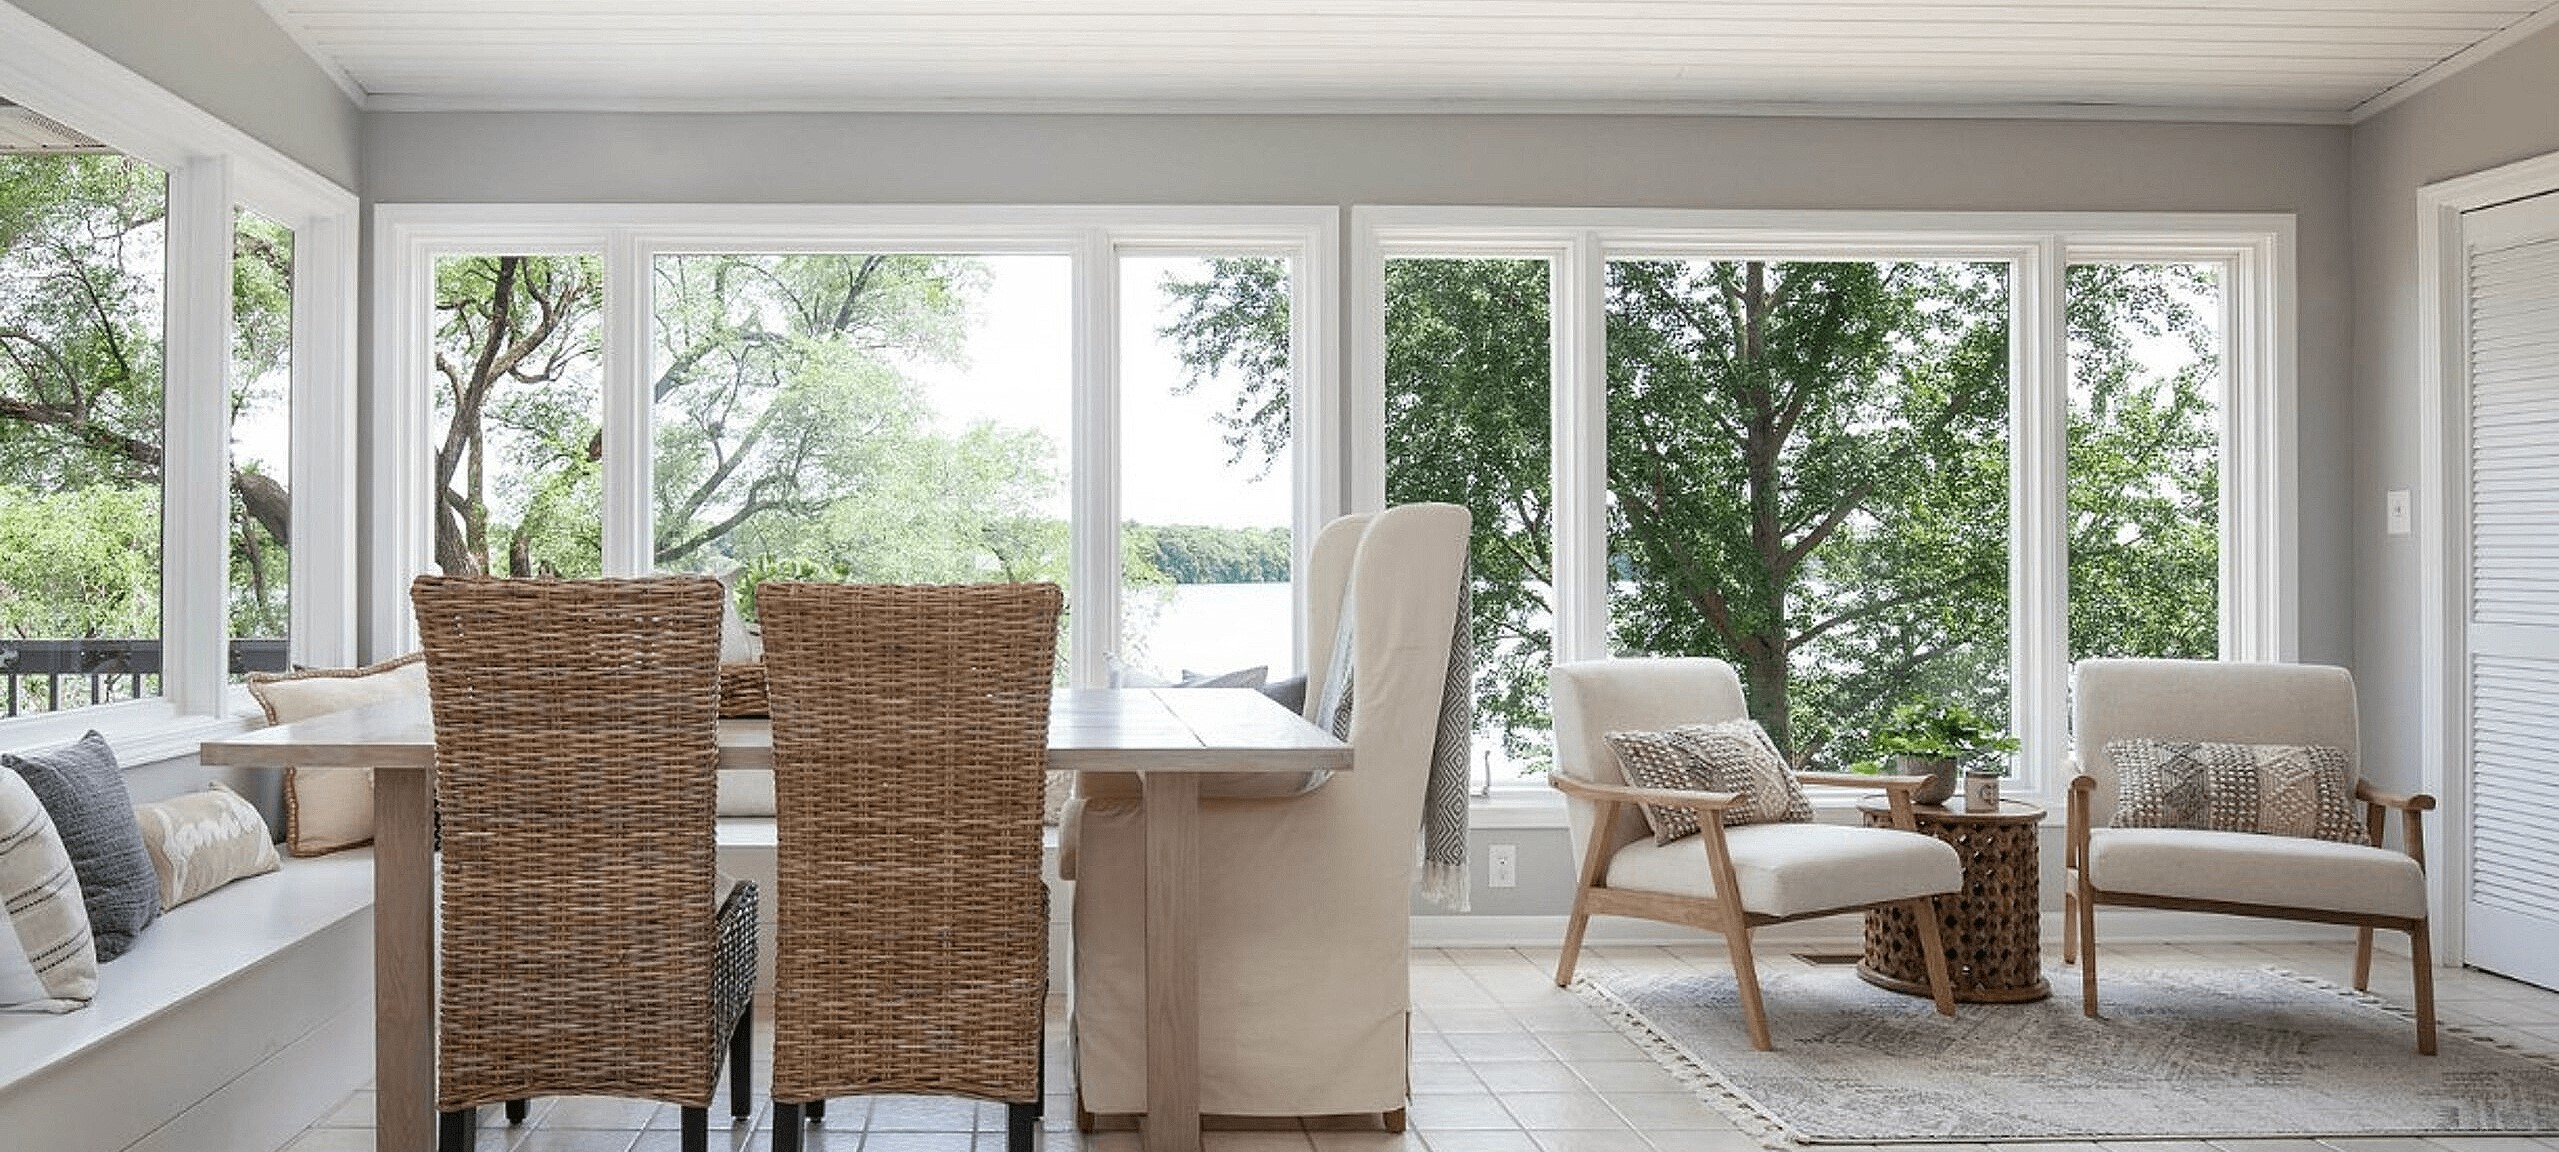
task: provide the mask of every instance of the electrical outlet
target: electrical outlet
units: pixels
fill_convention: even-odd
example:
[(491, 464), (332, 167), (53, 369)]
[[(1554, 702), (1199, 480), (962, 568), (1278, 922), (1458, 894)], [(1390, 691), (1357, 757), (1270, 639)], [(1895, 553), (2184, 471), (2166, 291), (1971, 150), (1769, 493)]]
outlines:
[(2408, 535), (2411, 531), (2412, 513), (2410, 491), (2405, 489), (2397, 489), (2386, 492), (2386, 530), (2389, 535)]
[(1490, 845), (1488, 851), (1488, 886), (1497, 889), (1515, 888), (1517, 884), (1517, 845), (1504, 843)]

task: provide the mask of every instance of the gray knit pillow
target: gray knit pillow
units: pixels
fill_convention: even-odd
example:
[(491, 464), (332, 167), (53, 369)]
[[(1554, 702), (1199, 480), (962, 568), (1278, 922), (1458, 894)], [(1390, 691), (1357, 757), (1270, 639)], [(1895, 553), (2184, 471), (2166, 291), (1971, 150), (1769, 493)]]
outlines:
[(2355, 772), (2351, 759), (2338, 747), (2269, 745), (2136, 739), (2110, 742), (2103, 749), (2117, 770), (2120, 800), (2110, 826), (2121, 828), (2175, 828), (2271, 834), (2365, 845), (2372, 843), (2354, 811)]
[(73, 744), (36, 753), (0, 754), (0, 761), (24, 779), (51, 817), (69, 855), (82, 892), (98, 958), (102, 963), (120, 956), (160, 911), (159, 883), (119, 766), (104, 738), (94, 730)]
[[(1729, 792), (1740, 794), (1741, 801), (1723, 812), (1725, 825), (1812, 821), (1814, 815), (1807, 796), (1765, 732), (1754, 720), (1740, 719), (1715, 723), (1689, 725), (1658, 732), (1628, 731), (1606, 733), (1604, 737), (1618, 756), (1626, 778), (1636, 786), (1686, 791)], [(1646, 804), (1642, 809), (1659, 843), (1668, 843), (1701, 830), (1693, 810)]]

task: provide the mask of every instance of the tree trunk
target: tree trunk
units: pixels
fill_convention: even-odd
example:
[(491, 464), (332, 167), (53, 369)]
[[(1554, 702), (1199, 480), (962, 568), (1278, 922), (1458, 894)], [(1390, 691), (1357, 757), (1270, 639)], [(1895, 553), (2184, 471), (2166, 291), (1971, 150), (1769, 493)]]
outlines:
[(1793, 757), (1788, 674), (1791, 653), (1786, 590), (1790, 582), (1782, 506), (1781, 465), (1784, 446), (1778, 404), (1765, 367), (1766, 331), (1772, 308), (1766, 263), (1753, 260), (1744, 266), (1742, 327), (1736, 357), (1742, 377), (1743, 456), (1748, 499), (1750, 544), (1758, 569), (1734, 597), (1749, 708), (1783, 754)]

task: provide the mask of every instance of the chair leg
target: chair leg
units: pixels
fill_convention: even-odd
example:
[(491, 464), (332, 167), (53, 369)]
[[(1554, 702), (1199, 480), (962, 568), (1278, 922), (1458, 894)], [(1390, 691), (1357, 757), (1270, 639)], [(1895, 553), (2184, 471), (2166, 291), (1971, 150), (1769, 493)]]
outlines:
[(684, 1152), (709, 1152), (708, 1123), (708, 1108), (685, 1107), (680, 1112), (681, 1134), (681, 1146)]
[(2421, 1055), (2436, 1055), (2436, 1018), (2429, 925), (2421, 919), (2409, 930), (2412, 960), (2412, 976), (2419, 1050)]
[(1382, 1122), (1385, 1131), (1392, 1134), (1400, 1134), (1406, 1132), (1408, 1127), (1408, 1116), (1406, 1107), (1399, 1107), (1382, 1113)]
[[(1770, 1051), (1773, 1046), (1756, 975), (1747, 925), (1742, 923), (1732, 923), (1724, 931), (1750, 1039), (1755, 1050)], [(1738, 921), (1741, 914), (1737, 910), (1730, 918)]]
[(1926, 969), (1937, 1010), (1942, 1015), (1951, 1017), (1956, 1014), (1950, 974), (1937, 907), (1934, 898), (1921, 898), (1906, 902), (1905, 907), (1917, 923)]
[(477, 1128), (477, 1107), (439, 1112), (438, 1152), (474, 1152)]
[(2083, 1014), (2092, 1020), (2099, 1017), (2097, 982), (2098, 978), (2098, 944), (2095, 933), (2094, 892), (2082, 874), (2077, 883), (2079, 965), (2082, 974)]
[(529, 1099), (514, 1099), (506, 1102), (504, 1106), (506, 1120), (510, 1126), (524, 1123), (529, 1113)]
[(2077, 902), (2075, 890), (2066, 886), (2063, 893), (2064, 915), (2062, 923), (2061, 960), (2065, 966), (2075, 965), (2077, 958), (2077, 923), (2076, 908)]
[(1037, 1103), (1007, 1103), (1007, 1152), (1032, 1152), (1035, 1145), (1040, 1124)]
[(777, 1102), (774, 1107), (771, 1146), (774, 1152), (800, 1152), (803, 1143), (804, 1105)]
[(743, 1120), (752, 1117), (753, 1010), (750, 1006), (738, 1017), (729, 1039), (730, 1108), (733, 1118)]
[(823, 1123), (826, 1115), (826, 1100), (822, 1098), (808, 1102), (803, 1108), (808, 1122), (813, 1123)]
[(1555, 979), (1557, 987), (1568, 987), (1571, 983), (1585, 935), (1589, 917), (1582, 909), (1580, 896), (1577, 892), (1574, 907), (1569, 917)]
[(2374, 942), (2374, 928), (2360, 925), (2357, 930), (2357, 944), (2352, 983), (2353, 988), (2358, 991), (2368, 991), (2370, 979)]

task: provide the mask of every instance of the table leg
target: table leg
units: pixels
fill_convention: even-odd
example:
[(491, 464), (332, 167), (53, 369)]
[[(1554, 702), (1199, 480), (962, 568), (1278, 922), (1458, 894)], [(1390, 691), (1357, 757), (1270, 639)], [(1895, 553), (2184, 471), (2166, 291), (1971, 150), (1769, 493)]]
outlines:
[(1186, 773), (1148, 773), (1142, 776), (1146, 833), (1146, 948), (1147, 1110), (1143, 1126), (1145, 1152), (1196, 1152), (1200, 1147), (1196, 888), (1199, 776)]
[(432, 772), (417, 770), (377, 770), (373, 773), (376, 821), (375, 926), (377, 1149), (381, 1152), (430, 1152), (435, 1146), (434, 957), (432, 824)]

